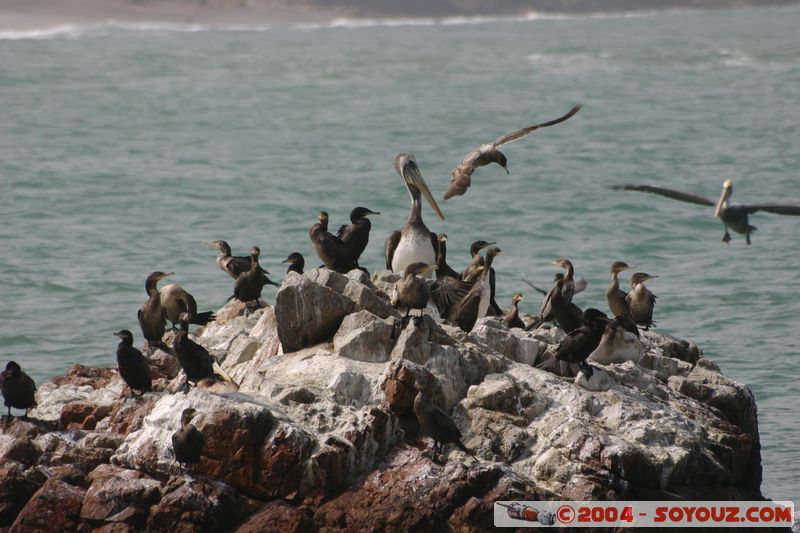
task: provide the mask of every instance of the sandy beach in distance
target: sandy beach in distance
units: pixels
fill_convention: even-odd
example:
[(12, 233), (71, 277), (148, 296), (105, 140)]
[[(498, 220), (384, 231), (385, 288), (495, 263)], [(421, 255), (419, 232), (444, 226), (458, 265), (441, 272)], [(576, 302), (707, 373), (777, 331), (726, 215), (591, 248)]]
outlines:
[(0, 0), (0, 31), (21, 31), (69, 25), (100, 23), (111, 21), (122, 23), (146, 23), (150, 22), (220, 26), (252, 26), (275, 25), (308, 22), (319, 22), (349, 14), (344, 12), (299, 6), (278, 5), (270, 7), (206, 7), (193, 3), (176, 1), (135, 3), (128, 0)]

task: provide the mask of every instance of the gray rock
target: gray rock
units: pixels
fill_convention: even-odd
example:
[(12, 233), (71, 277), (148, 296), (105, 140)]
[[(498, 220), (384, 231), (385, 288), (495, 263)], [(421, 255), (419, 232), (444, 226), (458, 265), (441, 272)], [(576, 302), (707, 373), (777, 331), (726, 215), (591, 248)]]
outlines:
[(393, 346), (393, 338), (394, 327), (369, 311), (363, 310), (346, 316), (333, 339), (335, 350), (340, 356), (362, 361), (373, 362), (384, 362), (389, 360), (389, 355)]
[(391, 352), (390, 359), (407, 359), (423, 366), (427, 361), (431, 350), (431, 346), (429, 340), (432, 328), (432, 320), (429, 316), (425, 315), (421, 321), (411, 318), (401, 332)]
[[(352, 301), (326, 286), (315, 282), (307, 277), (290, 272), (285, 278), (276, 298), (275, 308), (278, 335), (284, 352), (292, 352), (332, 338), (345, 316), (353, 310), (354, 305)], [(327, 272), (348, 280), (344, 276), (328, 271), (317, 270), (314, 272)]]

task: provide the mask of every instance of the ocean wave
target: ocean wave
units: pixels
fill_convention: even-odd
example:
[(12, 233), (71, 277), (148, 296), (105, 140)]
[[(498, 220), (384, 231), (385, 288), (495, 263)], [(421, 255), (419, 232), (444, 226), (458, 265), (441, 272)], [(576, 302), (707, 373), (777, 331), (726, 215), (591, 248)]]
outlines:
[(26, 30), (0, 30), (0, 40), (45, 40), (57, 38), (62, 38), (77, 37), (86, 30), (89, 26), (67, 25), (61, 25), (49, 27), (28, 29)]
[(59, 25), (50, 27), (35, 28), (24, 30), (0, 30), (0, 40), (35, 40), (74, 39), (90, 34), (101, 34), (110, 30), (119, 30), (135, 32), (164, 32), (187, 33), (214, 32), (260, 32), (272, 30), (274, 26), (268, 25), (212, 25), (191, 23), (151, 22), (128, 22), (113, 20), (110, 20), (100, 23)]

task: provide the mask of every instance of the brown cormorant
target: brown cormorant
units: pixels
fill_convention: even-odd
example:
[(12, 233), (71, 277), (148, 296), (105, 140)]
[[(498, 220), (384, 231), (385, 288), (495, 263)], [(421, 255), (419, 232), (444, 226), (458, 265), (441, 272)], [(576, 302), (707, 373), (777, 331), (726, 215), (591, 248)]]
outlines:
[(181, 286), (175, 283), (172, 283), (159, 288), (159, 294), (161, 306), (166, 312), (166, 317), (170, 320), (175, 328), (182, 313), (186, 313), (190, 324), (204, 326), (215, 319), (215, 312), (209, 311), (198, 313), (197, 308), (197, 304), (193, 296)]
[(327, 212), (323, 211), (318, 214), (319, 222), (313, 225), (310, 229), (309, 233), (311, 242), (317, 254), (323, 262), (326, 268), (344, 274), (359, 267), (350, 250), (339, 238), (328, 232), (328, 225), (329, 217)]
[(172, 436), (172, 442), (175, 458), (182, 468), (186, 465), (196, 464), (200, 462), (201, 454), (204, 442), (203, 434), (190, 422), (196, 416), (196, 410), (192, 408), (186, 408), (181, 415), (181, 427)]
[(431, 232), (423, 222), (421, 212), (421, 196), (424, 195), (438, 216), (444, 221), (444, 216), (436, 201), (427, 186), (418, 167), (414, 156), (409, 153), (402, 153), (395, 156), (394, 167), (398, 174), (403, 178), (411, 199), (411, 206), (406, 224), (398, 231), (392, 232), (386, 239), (384, 248), (387, 269), (396, 272), (404, 271), (407, 266), (413, 263), (421, 262), (426, 264), (435, 265), (438, 246), (438, 240), (436, 234)]
[(574, 329), (580, 326), (583, 314), (581, 310), (571, 302), (575, 291), (574, 274), (574, 268), (571, 262), (565, 259), (559, 259), (551, 262), (551, 264), (566, 269), (566, 273), (563, 278), (558, 279), (542, 301), (538, 318), (526, 327), (527, 330), (532, 330), (549, 321), (556, 321), (561, 329), (568, 333)]
[(611, 265), (610, 272), (611, 276), (609, 285), (606, 292), (606, 297), (609, 308), (615, 317), (629, 314), (628, 307), (625, 299), (628, 294), (619, 288), (619, 281), (618, 277), (619, 273), (630, 268), (634, 268), (634, 266), (621, 261), (616, 261)]
[(302, 275), (304, 270), (305, 263), (304, 258), (299, 252), (292, 252), (282, 263), (289, 263), (289, 268), (288, 266), (287, 272), (295, 272)]
[(152, 387), (150, 368), (148, 361), (144, 356), (141, 351), (133, 346), (133, 334), (128, 330), (122, 330), (112, 334), (120, 338), (116, 353), (119, 374), (123, 379), (131, 390), (132, 397), (135, 389), (140, 391), (140, 395), (150, 391)]
[[(217, 263), (220, 269), (225, 272), (234, 279), (238, 278), (242, 274), (250, 270), (251, 264), (251, 256), (232, 256), (230, 247), (226, 241), (220, 240), (215, 240), (207, 244), (219, 250), (220, 252), (217, 258)], [(262, 268), (264, 275), (270, 273)]]
[(19, 364), (13, 361), (8, 361), (6, 368), (0, 375), (0, 389), (4, 399), (4, 403), (8, 408), (8, 416), (11, 417), (11, 408), (21, 409), (25, 410), (25, 417), (27, 417), (29, 410), (37, 405), (35, 399), (36, 386), (34, 381), (22, 370)]
[(435, 269), (435, 266), (422, 263), (414, 263), (407, 266), (402, 277), (395, 284), (391, 302), (395, 309), (399, 305), (406, 307), (406, 318), (412, 309), (419, 309), (421, 317), (427, 305), (431, 293), (431, 289), (427, 281), (419, 276), (421, 276)]
[(489, 283), (489, 278), (488, 274), (490, 270), (495, 256), (503, 254), (498, 247), (492, 247), (486, 253), (485, 264), (481, 269), (479, 278), (474, 283), (465, 297), (456, 306), (453, 321), (459, 328), (466, 332), (470, 332), (479, 318), (486, 316), (486, 310), (488, 306), (489, 295), (485, 289)]
[(420, 375), (416, 380), (414, 387), (418, 391), (413, 404), (413, 409), (423, 433), (430, 437), (434, 442), (431, 452), (431, 458), (436, 461), (437, 454), (442, 452), (444, 444), (453, 443), (461, 450), (474, 456), (472, 452), (466, 448), (461, 441), (462, 437), (459, 430), (449, 415), (440, 408), (432, 403), (429, 396), (431, 383)]
[(376, 212), (364, 207), (356, 207), (351, 211), (350, 216), (351, 225), (342, 225), (338, 230), (337, 235), (350, 251), (354, 260), (357, 262), (361, 255), (364, 251), (368, 243), (371, 226), (371, 222), (367, 217), (371, 215), (380, 215), (380, 212)]
[(631, 317), (635, 323), (643, 327), (646, 331), (657, 325), (653, 319), (653, 313), (656, 297), (644, 284), (647, 280), (656, 278), (659, 276), (652, 276), (646, 273), (636, 272), (631, 277), (631, 291), (626, 295), (626, 300)]
[[(750, 244), (750, 235), (756, 228), (750, 225), (748, 215), (762, 210), (769, 213), (800, 216), (800, 205), (794, 204), (785, 204), (767, 203), (743, 205), (732, 204), (728, 201), (732, 192), (732, 180), (728, 179), (723, 184), (723, 190), (715, 208), (713, 217), (721, 220), (725, 227), (725, 233), (721, 242), (729, 243), (731, 239), (729, 228), (740, 234), (744, 234), (748, 245)], [(710, 199), (705, 197), (671, 189), (646, 185), (618, 185), (611, 188), (618, 190), (628, 190), (652, 193), (685, 202), (714, 207), (715, 203)]]
[(138, 313), (138, 320), (144, 337), (147, 342), (149, 351), (158, 346), (168, 352), (167, 348), (162, 342), (162, 338), (165, 332), (165, 326), (167, 315), (165, 308), (161, 304), (160, 294), (157, 288), (157, 283), (162, 279), (173, 274), (172, 272), (165, 273), (157, 271), (150, 273), (146, 279), (145, 288), (149, 298), (141, 307)]
[(519, 315), (518, 303), (524, 299), (522, 293), (515, 293), (512, 299), (511, 309), (507, 312), (504, 318), (505, 323), (509, 329), (514, 328), (518, 328), (525, 329), (525, 325)]
[(609, 320), (605, 330), (597, 347), (589, 356), (588, 359), (605, 365), (616, 363), (621, 363), (630, 360), (637, 362), (644, 352), (644, 348), (637, 335), (627, 331), (626, 321), (630, 321), (630, 318), (620, 315), (613, 320)]
[(585, 361), (592, 352), (597, 348), (606, 329), (608, 318), (603, 312), (590, 307), (583, 312), (582, 325), (568, 333), (561, 341), (556, 351), (556, 359), (570, 363), (578, 363), (588, 380), (592, 375), (592, 368)]
[(470, 247), (470, 253), (471, 259), (461, 276), (461, 279), (465, 281), (475, 281), (479, 273), (475, 271), (478, 266), (484, 267), (485, 262), (484, 257), (480, 255), (479, 251), (488, 246), (496, 244), (494, 241), (490, 242), (478, 240), (472, 243)]
[(446, 249), (447, 235), (443, 233), (438, 235), (438, 248), (437, 261), (436, 276), (437, 280), (447, 277), (458, 279), (461, 279), (461, 275), (449, 266), (446, 259)]
[(464, 158), (453, 171), (449, 187), (444, 196), (445, 200), (458, 195), (463, 195), (471, 184), (471, 176), (477, 168), (493, 163), (499, 164), (509, 173), (506, 156), (498, 150), (499, 146), (519, 139), (540, 128), (554, 125), (563, 122), (577, 113), (582, 106), (574, 106), (567, 114), (553, 120), (524, 128), (502, 136), (491, 143), (483, 144), (469, 153)]

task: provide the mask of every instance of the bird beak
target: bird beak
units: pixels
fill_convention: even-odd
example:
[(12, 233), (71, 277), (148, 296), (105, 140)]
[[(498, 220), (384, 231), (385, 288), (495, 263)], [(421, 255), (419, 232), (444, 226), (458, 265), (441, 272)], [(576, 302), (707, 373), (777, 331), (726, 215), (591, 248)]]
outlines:
[(488, 242), (482, 245), (479, 249), (480, 250), (489, 246), (496, 244), (496, 242), (494, 241), (490, 242)]
[(435, 271), (438, 267), (435, 265), (427, 265), (424, 271), (424, 273)]
[(163, 279), (174, 274), (174, 272), (169, 272), (165, 273), (161, 276), (160, 275), (159, 280)]
[(719, 218), (722, 210), (723, 204), (727, 201), (731, 194), (731, 183), (728, 179), (723, 185), (723, 190), (720, 198), (716, 206), (713, 218)]
[(502, 251), (495, 253), (495, 256), (506, 255), (507, 255), (507, 253)]
[(556, 266), (562, 266), (560, 262), (558, 261), (551, 261), (549, 264)]
[(646, 278), (646, 280), (655, 279), (659, 277), (658, 275), (648, 275)]
[(292, 263), (293, 261), (288, 258), (284, 260), (283, 259), (282, 263)]
[(507, 174), (511, 175), (510, 174), (510, 170), (509, 172), (508, 166), (504, 166), (505, 171), (506, 169)]
[(121, 336), (120, 332), (114, 332), (112, 335), (116, 336), (121, 338)]
[(216, 247), (213, 243), (209, 242), (205, 242), (202, 244), (204, 244), (212, 248), (216, 248)]
[(424, 180), (416, 164), (408, 160), (402, 167), (402, 175), (408, 186), (412, 186), (416, 188), (422, 193), (441, 220), (445, 219), (444, 215)]
[(378, 212), (370, 211), (365, 215), (379, 215), (382, 213)]

